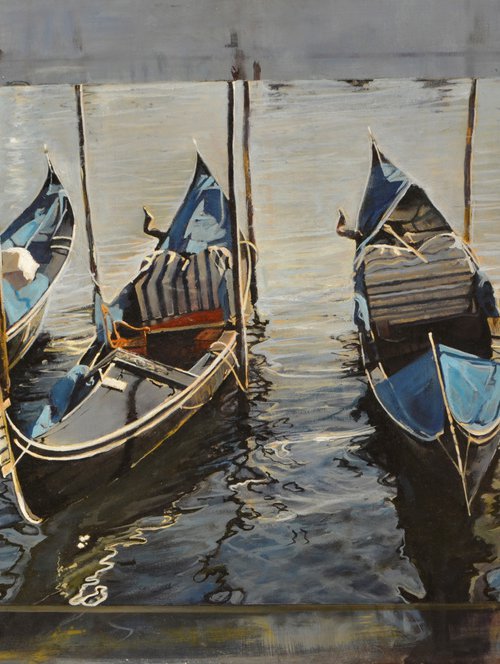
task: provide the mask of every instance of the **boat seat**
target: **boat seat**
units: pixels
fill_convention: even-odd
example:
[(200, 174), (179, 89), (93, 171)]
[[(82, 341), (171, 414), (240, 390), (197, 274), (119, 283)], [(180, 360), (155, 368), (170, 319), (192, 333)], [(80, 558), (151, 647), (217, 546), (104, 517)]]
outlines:
[(191, 385), (198, 376), (178, 368), (162, 364), (128, 351), (122, 349), (118, 349), (113, 356), (112, 361), (115, 365), (131, 369), (138, 371), (147, 377), (167, 383), (173, 383), (183, 388)]

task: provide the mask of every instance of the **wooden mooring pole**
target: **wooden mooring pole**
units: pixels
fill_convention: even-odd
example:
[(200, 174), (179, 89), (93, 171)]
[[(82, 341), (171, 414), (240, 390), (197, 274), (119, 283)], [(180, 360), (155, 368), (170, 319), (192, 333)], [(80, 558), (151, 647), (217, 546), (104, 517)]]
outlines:
[(79, 84), (75, 86), (76, 105), (78, 124), (79, 147), (80, 169), (82, 192), (85, 216), (85, 229), (88, 242), (89, 254), (89, 265), (94, 287), (94, 298), (100, 294), (100, 286), (97, 261), (91, 216), (91, 212), (88, 193), (87, 180), (86, 159), (85, 128), (83, 102), (83, 86)]
[(471, 200), (472, 164), (472, 156), (473, 136), (475, 123), (476, 107), (476, 97), (477, 79), (472, 79), (468, 105), (468, 114), (464, 168), (464, 239), (468, 244), (471, 240), (472, 218)]
[[(7, 325), (4, 304), (2, 286), (2, 279), (0, 279), (0, 412), (0, 465), (3, 478), (12, 472), (13, 460), (10, 449), (9, 432), (6, 411), (10, 404), (10, 380), (7, 341)], [(0, 275), (2, 270), (1, 250), (0, 252)]]
[(245, 304), (242, 293), (242, 281), (240, 235), (238, 220), (235, 189), (234, 158), (235, 126), (235, 90), (236, 82), (229, 81), (227, 85), (228, 95), (227, 136), (228, 168), (228, 189), (232, 244), (233, 250), (233, 284), (235, 308), (235, 324), (238, 337), (237, 342), (238, 376), (244, 391), (248, 386), (248, 357), (245, 316)]
[(254, 225), (251, 172), (250, 163), (249, 143), (250, 131), (250, 93), (248, 80), (243, 81), (243, 92), (244, 96), (243, 105), (243, 138), (242, 142), (243, 150), (243, 160), (245, 183), (245, 192), (248, 234), (248, 239), (251, 244), (251, 250), (253, 254), (253, 258), (251, 266), (251, 275), (250, 292), (252, 304), (255, 306), (258, 298), (258, 292), (256, 274), (256, 263), (257, 255)]

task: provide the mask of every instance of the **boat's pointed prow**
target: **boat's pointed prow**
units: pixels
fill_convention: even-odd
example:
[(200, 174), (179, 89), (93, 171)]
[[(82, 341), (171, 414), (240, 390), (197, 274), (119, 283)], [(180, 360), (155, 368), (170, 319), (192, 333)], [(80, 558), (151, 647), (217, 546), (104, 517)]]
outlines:
[(386, 216), (408, 189), (411, 183), (407, 175), (388, 160), (381, 152), (374, 138), (372, 136), (372, 160), (368, 179), (358, 216), (357, 228), (366, 239), (376, 232), (384, 222)]
[(346, 226), (346, 217), (342, 209), (340, 208), (339, 207), (338, 214), (338, 219), (336, 229), (337, 234), (340, 236), (344, 236), (344, 234)]
[(194, 181), (201, 176), (208, 177), (213, 177), (211, 172), (206, 163), (195, 141), (196, 149), (196, 162), (195, 175), (193, 181)]
[(44, 143), (44, 154), (46, 159), (47, 165), (47, 174), (46, 181), (44, 186), (47, 186), (51, 184), (60, 185), (61, 183), (57, 174), (53, 166), (49, 153), (48, 146)]
[(11, 472), (12, 481), (19, 511), (25, 520), (33, 525), (39, 525), (44, 519), (34, 514), (25, 499), (21, 484), (18, 477), (17, 470), (14, 466)]
[(367, 127), (371, 146), (372, 154), (372, 168), (375, 163), (380, 163), (383, 161), (390, 163), (384, 156), (380, 151), (377, 140), (370, 127)]
[(51, 161), (47, 144), (44, 144), (44, 154), (47, 161), (47, 164), (49, 171), (54, 172), (54, 169)]

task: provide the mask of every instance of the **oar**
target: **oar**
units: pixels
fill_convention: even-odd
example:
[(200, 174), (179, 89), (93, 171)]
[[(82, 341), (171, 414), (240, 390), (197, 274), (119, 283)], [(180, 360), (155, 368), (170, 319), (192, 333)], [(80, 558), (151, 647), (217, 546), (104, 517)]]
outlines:
[(429, 261), (423, 254), (414, 247), (409, 244), (399, 235), (396, 232), (390, 225), (384, 223), (383, 230), (388, 233), (394, 237), (406, 248), (410, 251), (414, 253), (417, 257), (423, 261), (423, 262), (428, 263)]

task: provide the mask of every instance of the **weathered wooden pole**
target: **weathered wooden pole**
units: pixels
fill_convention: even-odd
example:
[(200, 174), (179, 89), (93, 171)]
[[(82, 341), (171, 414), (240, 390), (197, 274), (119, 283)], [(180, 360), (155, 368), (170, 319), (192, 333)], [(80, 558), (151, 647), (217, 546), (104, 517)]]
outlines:
[(251, 278), (250, 291), (252, 304), (255, 305), (258, 298), (258, 292), (256, 276), (256, 259), (257, 257), (255, 233), (253, 219), (253, 210), (252, 187), (249, 148), (250, 126), (250, 98), (249, 83), (246, 79), (243, 84), (243, 92), (244, 96), (243, 105), (243, 138), (242, 142), (243, 150), (243, 161), (245, 184), (246, 211), (247, 215), (248, 238), (251, 245), (251, 249), (253, 253), (253, 258), (251, 268)]
[(468, 105), (468, 116), (464, 165), (464, 231), (463, 235), (466, 242), (470, 242), (471, 238), (472, 222), (471, 195), (472, 169), (472, 157), (473, 135), (475, 123), (476, 105), (476, 95), (477, 79), (472, 79)]
[(75, 86), (76, 103), (78, 123), (80, 171), (85, 218), (85, 228), (88, 242), (90, 271), (94, 286), (94, 301), (97, 295), (101, 296), (95, 245), (91, 217), (91, 213), (88, 194), (86, 166), (85, 137), (84, 112), (83, 109), (83, 86), (79, 84)]
[(233, 285), (235, 309), (235, 323), (237, 334), (237, 342), (238, 376), (245, 391), (248, 386), (248, 358), (245, 317), (245, 304), (242, 293), (242, 281), (240, 235), (238, 221), (235, 188), (234, 162), (235, 122), (235, 82), (229, 81), (227, 85), (228, 97), (227, 130), (228, 172), (228, 187), (230, 220), (231, 228), (233, 264)]
[[(13, 459), (10, 452), (9, 431), (7, 421), (6, 411), (10, 404), (10, 380), (7, 341), (7, 325), (5, 313), (2, 286), (2, 280), (0, 277), (0, 464), (3, 477), (6, 477), (12, 470)], [(2, 273), (2, 269), (1, 250), (0, 253), (0, 276)]]
[[(8, 399), (10, 392), (10, 382), (9, 365), (7, 343), (7, 323), (4, 305), (2, 284), (2, 280), (0, 277), (0, 388), (4, 399)], [(1, 250), (0, 253), (0, 276), (2, 273), (2, 261)]]

